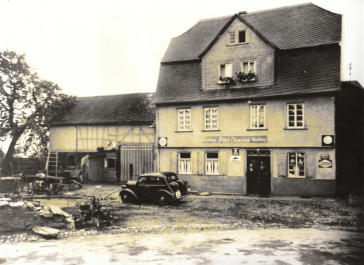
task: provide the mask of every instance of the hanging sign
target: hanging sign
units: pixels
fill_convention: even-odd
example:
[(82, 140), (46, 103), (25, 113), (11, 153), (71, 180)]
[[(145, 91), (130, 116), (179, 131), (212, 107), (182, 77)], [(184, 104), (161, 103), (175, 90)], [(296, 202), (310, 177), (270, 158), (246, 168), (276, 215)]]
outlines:
[(329, 154), (321, 154), (320, 157), (320, 161), (319, 159), (318, 164), (319, 168), (332, 168), (332, 160), (330, 160)]

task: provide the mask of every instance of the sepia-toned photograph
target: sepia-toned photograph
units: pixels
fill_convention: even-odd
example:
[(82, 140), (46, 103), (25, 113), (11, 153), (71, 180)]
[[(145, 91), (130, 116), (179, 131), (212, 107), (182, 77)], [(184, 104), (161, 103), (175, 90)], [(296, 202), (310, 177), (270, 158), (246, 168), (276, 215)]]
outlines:
[(0, 245), (0, 265), (177, 264), (186, 265), (239, 264), (296, 265), (362, 265), (364, 261), (364, 0), (256, 0), (252, 1), (232, 0), (139, 0), (0, 0)]

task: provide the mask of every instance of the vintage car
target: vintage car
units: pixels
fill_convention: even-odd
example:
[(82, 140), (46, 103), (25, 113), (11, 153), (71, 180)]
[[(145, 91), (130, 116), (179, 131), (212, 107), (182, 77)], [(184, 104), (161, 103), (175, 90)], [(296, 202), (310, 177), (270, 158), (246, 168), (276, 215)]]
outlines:
[(167, 172), (163, 173), (146, 173), (139, 176), (137, 180), (131, 180), (126, 183), (126, 185), (122, 185), (122, 189), (119, 195), (121, 199), (124, 203), (139, 202), (153, 202), (161, 205), (172, 202), (177, 201), (188, 195), (189, 191), (188, 183), (186, 183), (179, 179), (177, 175), (171, 172)]

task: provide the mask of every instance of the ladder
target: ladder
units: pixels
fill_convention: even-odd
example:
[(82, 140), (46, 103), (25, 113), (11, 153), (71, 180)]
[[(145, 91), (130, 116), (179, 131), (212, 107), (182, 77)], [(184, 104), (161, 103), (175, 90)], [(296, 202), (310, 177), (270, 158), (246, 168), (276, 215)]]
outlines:
[(51, 150), (49, 148), (46, 163), (46, 169), (45, 167), (46, 176), (49, 176), (49, 172), (54, 173), (55, 173), (55, 176), (58, 177), (59, 157), (57, 151), (53, 152), (49, 151)]

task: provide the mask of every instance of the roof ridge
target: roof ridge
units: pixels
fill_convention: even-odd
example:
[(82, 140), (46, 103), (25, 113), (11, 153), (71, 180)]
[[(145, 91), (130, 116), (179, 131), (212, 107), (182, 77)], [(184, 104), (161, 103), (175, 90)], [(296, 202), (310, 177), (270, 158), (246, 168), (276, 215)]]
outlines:
[(290, 5), (281, 7), (267, 9), (254, 11), (250, 12), (248, 12), (245, 14), (241, 14), (238, 16), (250, 16), (248, 15), (263, 13), (275, 11), (285, 9), (293, 8), (301, 6), (305, 6), (312, 5), (317, 6), (311, 2), (307, 2), (307, 3), (298, 4), (294, 5)]
[(155, 93), (151, 92), (135, 92), (133, 93), (116, 94), (104, 95), (88, 96), (81, 97), (77, 97), (77, 99), (96, 98), (99, 97), (112, 97), (119, 96), (134, 95), (138, 94), (141, 95), (152, 94), (152, 95)]

